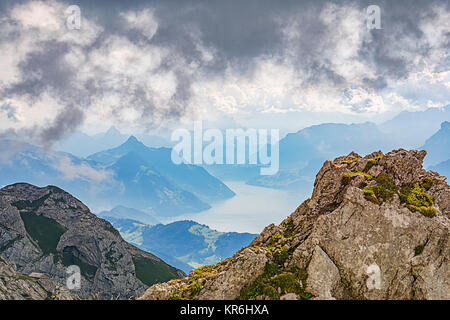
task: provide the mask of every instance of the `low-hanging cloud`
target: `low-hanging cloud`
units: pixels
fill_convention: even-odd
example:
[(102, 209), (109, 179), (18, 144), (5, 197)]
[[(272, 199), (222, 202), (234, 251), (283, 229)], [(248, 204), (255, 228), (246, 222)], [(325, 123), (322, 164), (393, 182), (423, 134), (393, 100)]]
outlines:
[(94, 168), (87, 163), (83, 162), (79, 164), (75, 164), (68, 156), (63, 156), (65, 157), (60, 157), (54, 167), (62, 174), (62, 178), (65, 180), (71, 181), (80, 179), (89, 181), (95, 183), (100, 183), (113, 180), (113, 175), (110, 171), (99, 169)]

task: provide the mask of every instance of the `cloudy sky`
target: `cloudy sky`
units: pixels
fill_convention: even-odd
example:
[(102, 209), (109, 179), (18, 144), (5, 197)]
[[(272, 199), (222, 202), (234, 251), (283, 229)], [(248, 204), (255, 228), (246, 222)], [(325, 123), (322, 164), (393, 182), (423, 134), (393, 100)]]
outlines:
[[(283, 130), (297, 130), (308, 124), (333, 121), (381, 121), (403, 110), (420, 110), (430, 107), (441, 107), (450, 103), (450, 1), (275, 1), (271, 0), (221, 1), (79, 1), (1, 1), (0, 5), (0, 135), (17, 134), (50, 144), (76, 130), (101, 131), (113, 124), (127, 132), (183, 125), (195, 119), (203, 119), (224, 127), (230, 126), (277, 127)], [(367, 8), (370, 4), (380, 7), (381, 29), (368, 29), (367, 24)], [(81, 15), (81, 28), (71, 30), (67, 25), (70, 13), (66, 9), (71, 5), (78, 5)]]

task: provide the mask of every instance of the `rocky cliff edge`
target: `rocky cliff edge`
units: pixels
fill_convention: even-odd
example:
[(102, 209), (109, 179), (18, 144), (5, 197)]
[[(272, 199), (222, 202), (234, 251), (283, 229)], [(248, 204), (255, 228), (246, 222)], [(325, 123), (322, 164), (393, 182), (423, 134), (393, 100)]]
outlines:
[(286, 219), (278, 226), (271, 224), (247, 247), (242, 249), (232, 257), (216, 265), (203, 267), (192, 271), (187, 278), (151, 286), (140, 299), (358, 299), (450, 299), (449, 241), (450, 189), (444, 177), (435, 172), (423, 170), (422, 163), (427, 152), (422, 151), (398, 149), (388, 153), (376, 152), (362, 157), (354, 152), (325, 163), (316, 176), (312, 197), (306, 200)]

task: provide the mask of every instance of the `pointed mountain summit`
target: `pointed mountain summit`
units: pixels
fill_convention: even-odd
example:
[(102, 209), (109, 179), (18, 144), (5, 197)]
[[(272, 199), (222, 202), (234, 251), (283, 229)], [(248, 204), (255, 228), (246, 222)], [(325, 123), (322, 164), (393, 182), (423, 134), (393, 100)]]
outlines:
[(121, 135), (120, 131), (114, 126), (112, 126), (106, 131), (105, 136), (108, 135)]
[[(132, 151), (134, 157), (139, 157), (142, 161), (141, 166), (145, 166), (159, 173), (164, 177), (173, 185), (192, 193), (202, 201), (208, 203), (229, 198), (235, 195), (223, 182), (211, 175), (202, 167), (194, 165), (181, 164), (179, 165), (172, 163), (171, 154), (172, 149), (163, 147), (159, 148), (151, 148), (146, 146), (134, 136), (130, 136), (126, 142), (115, 148), (96, 153), (86, 159), (94, 161), (106, 167), (115, 168), (115, 163)], [(125, 157), (131, 165), (137, 161), (132, 161), (130, 156)], [(123, 169), (123, 158), (120, 162)], [(122, 177), (118, 176), (119, 180)]]
[(96, 153), (88, 157), (89, 160), (93, 160), (101, 163), (107, 165), (111, 165), (120, 158), (130, 152), (134, 152), (138, 155), (145, 159), (145, 156), (142, 156), (148, 148), (134, 136), (132, 134), (126, 141), (117, 147)]
[(127, 140), (127, 141), (122, 144), (123, 147), (123, 145), (136, 146), (144, 146), (144, 147), (146, 146), (135, 137), (136, 136), (131, 135)]

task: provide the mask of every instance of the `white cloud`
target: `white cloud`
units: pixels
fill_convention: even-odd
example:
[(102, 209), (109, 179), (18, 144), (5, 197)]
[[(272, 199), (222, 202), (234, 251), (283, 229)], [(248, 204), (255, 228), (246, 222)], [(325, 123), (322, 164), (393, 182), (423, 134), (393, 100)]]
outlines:
[(55, 167), (59, 171), (63, 174), (63, 178), (70, 181), (78, 179), (87, 180), (92, 182), (99, 183), (112, 179), (112, 173), (108, 171), (95, 169), (88, 164), (84, 162), (80, 164), (74, 164), (69, 157), (65, 156), (60, 158)]
[(121, 17), (125, 20), (127, 29), (140, 31), (148, 40), (151, 40), (155, 34), (158, 28), (158, 22), (154, 14), (154, 10), (149, 8), (139, 11), (128, 11), (124, 13), (121, 13)]

